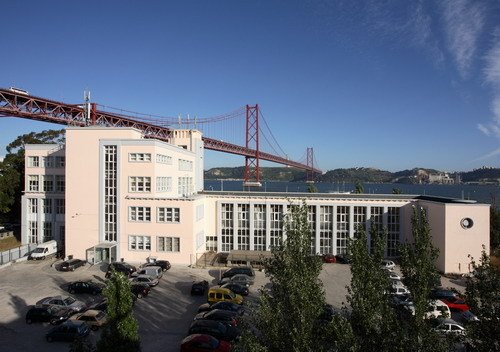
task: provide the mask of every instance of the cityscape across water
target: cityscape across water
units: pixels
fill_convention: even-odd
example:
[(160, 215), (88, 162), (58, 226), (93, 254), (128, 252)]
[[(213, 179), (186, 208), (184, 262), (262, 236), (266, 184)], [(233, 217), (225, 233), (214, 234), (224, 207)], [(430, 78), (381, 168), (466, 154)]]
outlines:
[[(402, 194), (428, 195), (461, 199), (475, 200), (480, 203), (490, 204), (496, 199), (496, 206), (500, 207), (500, 186), (494, 185), (483, 185), (461, 184), (457, 185), (425, 184), (369, 183), (363, 183), (364, 193), (371, 194), (392, 194), (394, 189), (400, 190)], [(249, 191), (280, 192), (289, 192), (293, 193), (302, 192), (308, 192), (309, 184), (304, 182), (261, 181), (262, 187), (254, 188), (243, 187), (243, 180), (205, 180), (204, 185), (205, 190), (222, 191)], [(314, 185), (320, 193), (343, 193), (351, 192), (355, 189), (355, 185), (351, 183), (315, 183)]]

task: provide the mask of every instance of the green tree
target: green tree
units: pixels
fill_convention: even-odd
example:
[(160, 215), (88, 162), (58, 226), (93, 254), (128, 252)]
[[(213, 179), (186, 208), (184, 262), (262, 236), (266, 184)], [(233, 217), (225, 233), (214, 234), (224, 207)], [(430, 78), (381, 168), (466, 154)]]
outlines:
[(308, 192), (311, 193), (317, 193), (318, 191), (318, 190), (315, 184), (313, 183), (309, 183), (308, 186)]
[(498, 209), (494, 198), (493, 197), (493, 201), (490, 207), (490, 246), (494, 254), (497, 249), (500, 249), (500, 209)]
[(308, 220), (308, 208), (305, 203), (300, 206), (291, 206), (285, 218), (284, 228), (287, 238), (283, 237), (279, 244), (272, 248), (272, 257), (264, 263), (266, 275), (270, 281), (269, 288), (262, 290), (258, 305), (251, 310), (242, 342), (238, 344), (237, 351), (292, 351), (303, 352), (324, 350), (327, 344), (325, 331), (321, 329), (318, 320), (325, 304), (325, 298), (322, 284), (318, 278), (322, 267), (322, 262), (318, 256), (311, 255), (311, 232)]
[(429, 296), (439, 277), (435, 264), (439, 254), (439, 250), (433, 246), (430, 232), (430, 228), (425, 209), (421, 207), (414, 207), (411, 221), (412, 227), (412, 242), (403, 244), (400, 248), (401, 258), (401, 270), (404, 276), (403, 281), (411, 293), (413, 298), (414, 308), (414, 314), (409, 320), (409, 328), (411, 332), (409, 335), (408, 351), (443, 351), (447, 350), (446, 344), (432, 330), (429, 321), (424, 319), (429, 303)]
[(392, 190), (392, 194), (402, 194), (402, 190), (399, 188), (393, 188)]
[(361, 194), (364, 193), (364, 188), (363, 184), (359, 181), (356, 181), (355, 185), (355, 189), (354, 189), (353, 193), (357, 194)]
[(138, 324), (133, 315), (132, 306), (133, 305), (130, 282), (123, 274), (113, 271), (110, 279), (104, 291), (104, 296), (107, 298), (108, 304), (107, 312), (108, 316), (108, 323), (103, 330), (100, 339), (97, 344), (97, 352), (106, 352), (110, 351), (119, 352), (137, 352), (141, 351), (140, 340), (138, 333)]
[(478, 317), (480, 321), (468, 326), (468, 336), (475, 351), (481, 352), (492, 351), (500, 351), (500, 271), (492, 265), (484, 247), (478, 264), (473, 258), (471, 264), (473, 271), (471, 277), (467, 278), (466, 289), (466, 300), (471, 309)]
[(390, 288), (390, 281), (388, 275), (381, 267), (381, 263), (384, 257), (385, 242), (386, 234), (378, 232), (376, 227), (372, 226), (370, 230), (372, 247), (371, 255), (368, 246), (368, 239), (365, 231), (361, 226), (357, 229), (355, 238), (351, 239), (348, 244), (348, 251), (351, 263), (352, 278), (348, 291), (347, 301), (351, 308), (350, 322), (360, 351), (404, 351), (406, 346), (400, 324), (393, 309), (389, 306)]
[(60, 144), (64, 142), (64, 129), (60, 130), (48, 130), (40, 132), (33, 132), (19, 136), (13, 141), (7, 145), (6, 149), (7, 153), (4, 159), (0, 164), (0, 221), (10, 222), (15, 223), (19, 222), (21, 215), (21, 200), (24, 184), (24, 152), (26, 144), (52, 144), (50, 143)]

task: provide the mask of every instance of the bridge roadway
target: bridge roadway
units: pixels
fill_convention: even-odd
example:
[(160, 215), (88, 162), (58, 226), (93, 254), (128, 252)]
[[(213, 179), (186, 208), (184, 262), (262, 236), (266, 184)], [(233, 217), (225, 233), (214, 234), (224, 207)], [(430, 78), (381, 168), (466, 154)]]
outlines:
[[(0, 116), (11, 116), (71, 126), (87, 126), (92, 125), (116, 127), (131, 127), (141, 130), (147, 138), (153, 138), (169, 142), (172, 136), (172, 129), (137, 120), (129, 116), (111, 113), (97, 110), (95, 103), (89, 103), (89, 109), (83, 104), (68, 104), (26, 94), (21, 91), (15, 91), (8, 89), (0, 88)], [(225, 142), (220, 141), (203, 136), (204, 145), (206, 149), (269, 161), (303, 170), (321, 174), (322, 171), (301, 163), (267, 153)]]

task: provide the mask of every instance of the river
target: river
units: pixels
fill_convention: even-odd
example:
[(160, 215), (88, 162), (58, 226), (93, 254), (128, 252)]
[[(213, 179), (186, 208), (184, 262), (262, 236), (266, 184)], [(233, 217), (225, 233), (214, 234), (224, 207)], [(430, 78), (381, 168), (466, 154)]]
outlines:
[[(428, 195), (475, 200), (480, 203), (492, 204), (492, 199), (496, 199), (497, 207), (500, 207), (500, 186), (494, 185), (472, 185), (468, 184), (452, 185), (428, 184), (412, 184), (372, 183), (363, 183), (364, 193), (375, 194), (392, 194), (394, 189), (400, 189), (403, 194)], [(259, 188), (252, 188), (252, 190), (268, 192), (307, 192), (309, 185), (303, 182), (262, 181), (262, 186)], [(205, 190), (224, 191), (245, 191), (249, 188), (243, 188), (243, 180), (205, 180), (204, 187)], [(325, 193), (332, 192), (345, 192), (354, 190), (355, 186), (351, 183), (314, 183), (319, 192)]]

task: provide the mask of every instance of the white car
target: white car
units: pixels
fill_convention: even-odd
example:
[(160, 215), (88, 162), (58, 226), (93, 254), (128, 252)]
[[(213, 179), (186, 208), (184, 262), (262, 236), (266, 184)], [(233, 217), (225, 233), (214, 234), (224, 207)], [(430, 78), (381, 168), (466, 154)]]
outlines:
[(435, 331), (442, 334), (449, 334), (464, 335), (465, 333), (465, 328), (453, 319), (442, 319), (441, 321), (440, 319), (438, 324), (434, 329)]
[(394, 295), (409, 295), (410, 293), (410, 292), (405, 286), (401, 285), (393, 285), (392, 288), (391, 293)]
[(385, 269), (393, 270), (395, 267), (395, 263), (393, 261), (389, 260), (382, 260), (381, 266), (383, 267), (381, 268), (387, 268)]
[(400, 277), (397, 273), (393, 272), (388, 272), (389, 278), (392, 280), (396, 280), (401, 281), (401, 275)]

